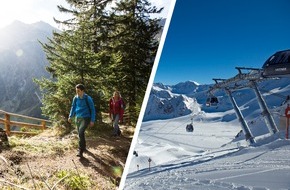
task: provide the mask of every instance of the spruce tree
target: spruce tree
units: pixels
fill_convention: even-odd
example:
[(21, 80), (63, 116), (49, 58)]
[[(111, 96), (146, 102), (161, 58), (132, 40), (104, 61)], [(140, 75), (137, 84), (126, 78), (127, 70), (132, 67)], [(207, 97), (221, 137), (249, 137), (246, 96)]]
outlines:
[(63, 21), (55, 20), (58, 23), (63, 26), (64, 30), (59, 33), (55, 32), (52, 39), (46, 44), (42, 44), (48, 60), (50, 63), (46, 70), (53, 76), (49, 79), (36, 80), (43, 92), (43, 105), (42, 109), (44, 115), (55, 121), (66, 123), (72, 100), (75, 93), (75, 85), (82, 82), (86, 87), (86, 92), (93, 97), (98, 115), (96, 121), (102, 121), (101, 112), (108, 112), (108, 101), (115, 89), (120, 90), (126, 102), (128, 110), (127, 113), (135, 124), (139, 113), (159, 43), (155, 36), (161, 31), (160, 19), (152, 19), (150, 15), (160, 13), (162, 9), (153, 8), (147, 0), (119, 0), (114, 7), (109, 3), (113, 0), (66, 0), (71, 5), (70, 9), (58, 6), (60, 11), (72, 15), (71, 19)]
[(114, 13), (112, 16), (115, 23), (114, 38), (112, 42), (113, 51), (112, 54), (113, 64), (111, 67), (111, 74), (110, 78), (114, 87), (121, 90), (123, 95), (129, 104), (129, 116), (136, 122), (140, 109), (151, 72), (159, 43), (158, 39), (156, 37), (161, 29), (160, 22), (160, 18), (152, 18), (152, 15), (160, 13), (163, 9), (158, 9), (150, 4), (147, 0), (120, 0), (114, 9)]
[(49, 117), (53, 120), (58, 121), (61, 119), (64, 123), (68, 116), (69, 110), (71, 105), (71, 101), (75, 93), (75, 85), (82, 82), (86, 87), (86, 92), (93, 97), (98, 114), (97, 121), (101, 121), (101, 92), (103, 89), (101, 84), (105, 77), (103, 76), (105, 68), (101, 66), (105, 56), (102, 50), (101, 46), (105, 40), (104, 34), (107, 32), (100, 33), (95, 26), (105, 25), (104, 21), (106, 17), (104, 8), (109, 1), (66, 1), (71, 4), (72, 9), (67, 9), (61, 6), (58, 6), (59, 10), (72, 15), (71, 19), (64, 21), (59, 21), (55, 19), (56, 22), (64, 26), (65, 30), (59, 33), (54, 32), (53, 39), (50, 38), (48, 44), (42, 44), (50, 64), (47, 68), (47, 71), (54, 77), (50, 79), (43, 79), (37, 81), (43, 91), (44, 96), (43, 101), (43, 114)]

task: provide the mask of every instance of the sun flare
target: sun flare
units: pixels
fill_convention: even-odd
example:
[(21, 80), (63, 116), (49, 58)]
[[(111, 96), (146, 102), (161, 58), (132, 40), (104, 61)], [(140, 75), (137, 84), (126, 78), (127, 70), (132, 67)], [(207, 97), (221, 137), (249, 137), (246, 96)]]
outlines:
[(3, 27), (9, 24), (15, 20), (25, 20), (30, 13), (29, 9), (28, 9), (31, 4), (32, 1), (30, 0), (24, 0), (26, 1), (19, 0), (16, 0), (12, 1), (3, 1), (1, 2), (0, 11), (0, 27)]

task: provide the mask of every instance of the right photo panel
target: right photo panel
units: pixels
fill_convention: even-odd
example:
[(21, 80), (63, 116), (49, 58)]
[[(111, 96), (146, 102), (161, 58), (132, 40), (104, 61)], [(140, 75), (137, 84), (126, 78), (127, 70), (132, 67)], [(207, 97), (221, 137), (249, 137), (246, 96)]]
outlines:
[(127, 161), (124, 189), (129, 190), (187, 189), (194, 190), (224, 190), (228, 189), (243, 190), (269, 190), (290, 189), (290, 143), (289, 139), (290, 97), (290, 0), (195, 0), (185, 1), (177, 0), (173, 13), (152, 86), (145, 97), (146, 106), (142, 108), (142, 121), (134, 138)]

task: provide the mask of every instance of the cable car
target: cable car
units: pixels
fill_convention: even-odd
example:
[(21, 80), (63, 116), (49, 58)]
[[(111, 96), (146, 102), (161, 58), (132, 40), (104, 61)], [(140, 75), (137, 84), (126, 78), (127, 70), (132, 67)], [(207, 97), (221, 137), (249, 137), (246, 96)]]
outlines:
[(217, 106), (217, 105), (219, 102), (217, 97), (213, 96), (208, 98), (207, 98), (206, 102), (206, 106), (208, 107), (213, 106)]
[(189, 132), (193, 132), (194, 130), (193, 125), (192, 124), (188, 124), (186, 127), (186, 131)]
[(265, 77), (290, 77), (290, 48), (289, 50), (279, 51), (277, 52), (267, 59), (262, 68), (263, 68), (263, 74), (261, 74)]
[(136, 155), (134, 156), (138, 157), (138, 153), (135, 151), (134, 150), (133, 155)]

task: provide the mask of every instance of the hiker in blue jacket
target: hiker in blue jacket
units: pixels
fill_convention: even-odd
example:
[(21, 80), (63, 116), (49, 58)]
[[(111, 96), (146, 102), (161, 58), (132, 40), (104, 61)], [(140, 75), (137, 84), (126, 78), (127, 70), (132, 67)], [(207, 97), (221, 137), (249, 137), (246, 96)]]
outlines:
[(95, 120), (95, 109), (93, 101), (91, 97), (85, 93), (85, 89), (84, 85), (80, 84), (79, 84), (75, 86), (76, 90), (76, 95), (73, 99), (72, 105), (69, 116), (68, 120), (71, 124), (71, 118), (75, 116), (76, 117), (76, 121), (77, 129), (79, 137), (79, 151), (77, 155), (79, 157), (83, 157), (83, 153), (86, 149), (85, 132), (86, 128), (89, 126), (93, 127)]

